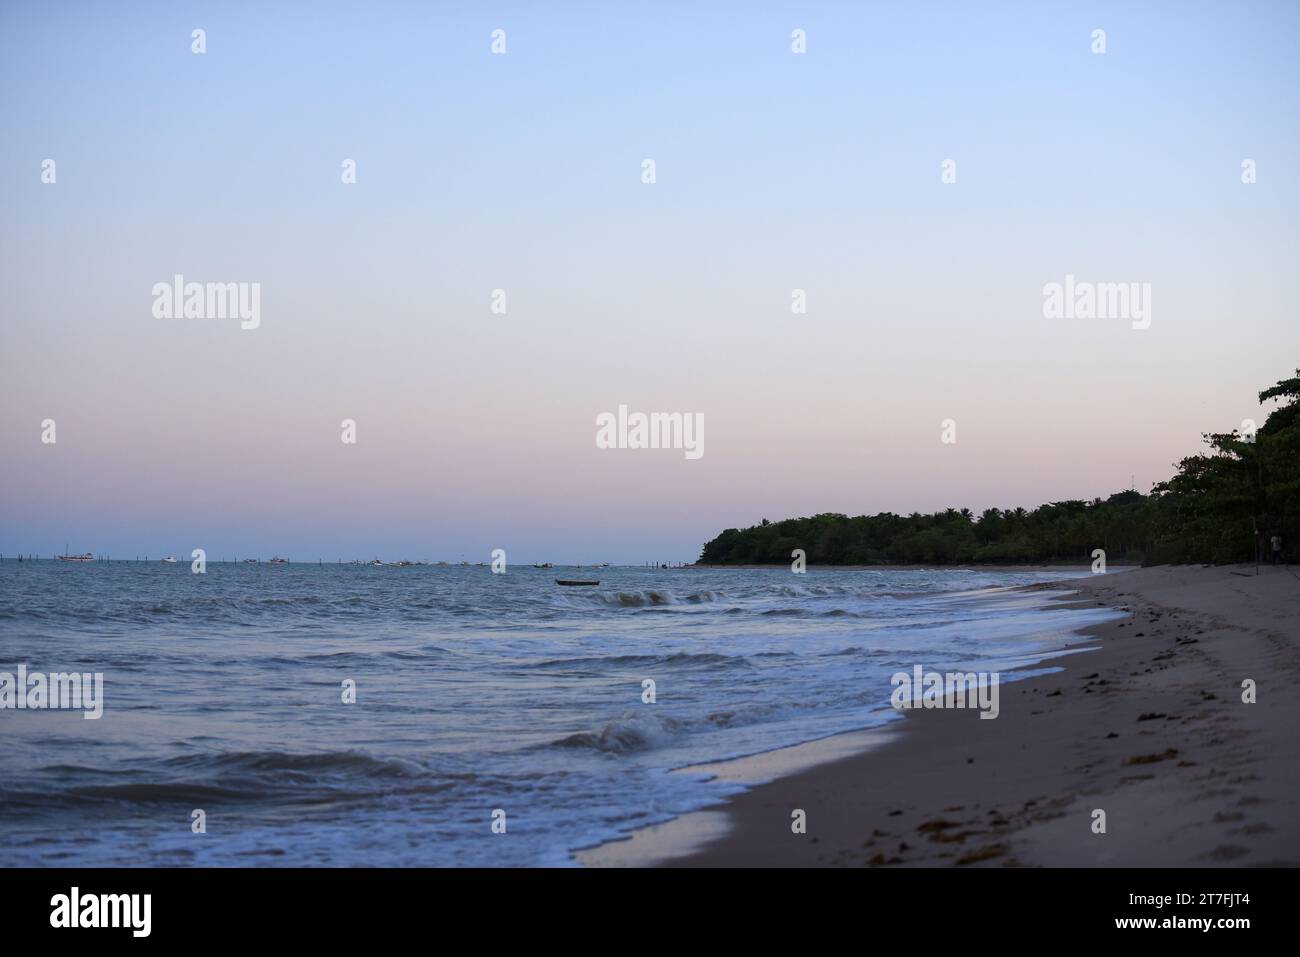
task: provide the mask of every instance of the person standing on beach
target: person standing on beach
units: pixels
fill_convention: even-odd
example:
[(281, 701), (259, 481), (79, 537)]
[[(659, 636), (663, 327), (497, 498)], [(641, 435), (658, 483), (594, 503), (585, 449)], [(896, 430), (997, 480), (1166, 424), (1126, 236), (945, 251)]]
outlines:
[(1275, 565), (1280, 563), (1281, 553), (1281, 536), (1276, 533), (1271, 537), (1271, 563)]

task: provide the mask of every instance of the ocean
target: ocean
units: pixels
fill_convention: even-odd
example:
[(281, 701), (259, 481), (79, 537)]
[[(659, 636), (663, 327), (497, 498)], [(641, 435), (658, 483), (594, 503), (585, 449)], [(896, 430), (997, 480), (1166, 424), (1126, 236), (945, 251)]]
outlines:
[[(1069, 577), (1069, 572), (914, 570), (826, 571), (512, 567), (502, 576), (485, 567), (208, 564), (206, 574), (191, 574), (189, 563), (73, 563), (0, 561), (0, 673), (103, 672), (103, 717), (91, 721), (75, 710), (0, 710), (0, 844), (7, 865), (290, 865), (568, 865), (573, 851), (716, 802), (739, 787), (688, 769), (893, 721), (890, 675), (919, 665), (934, 670), (1007, 671), (1054, 655), (1073, 629), (1116, 616), (1103, 609), (1069, 609), (1012, 586)], [(558, 587), (555, 577), (601, 578), (596, 588)], [(203, 811), (204, 833), (194, 833), (195, 811)], [(356, 701), (342, 701), (351, 681)]]

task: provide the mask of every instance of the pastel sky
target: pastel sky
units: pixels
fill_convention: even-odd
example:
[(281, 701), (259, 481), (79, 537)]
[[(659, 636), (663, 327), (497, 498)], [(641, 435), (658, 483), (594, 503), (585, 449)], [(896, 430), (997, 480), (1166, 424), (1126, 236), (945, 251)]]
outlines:
[[(1300, 365), (1296, 267), (1300, 260), (1300, 4), (1277, 3), (857, 4), (374, 3), (5, 3), (0, 10), (0, 553), (184, 554), (487, 560), (495, 547), (524, 562), (691, 560), (720, 529), (826, 510), (859, 513), (1013, 506), (1151, 487), (1208, 432), (1264, 417), (1254, 395)], [(261, 283), (261, 327), (242, 331), (235, 320), (155, 319), (151, 288), (178, 273), (193, 281)], [(1087, 281), (1151, 283), (1151, 327), (1136, 331), (1126, 319), (1044, 319), (1042, 287), (1070, 274)], [(597, 449), (596, 416), (618, 408), (703, 414), (706, 452)], [(807, 314), (791, 313), (791, 290), (807, 290)], [(192, 29), (206, 29), (207, 53), (191, 53)], [(792, 29), (806, 30), (807, 54), (791, 53)], [(356, 445), (341, 442), (342, 419), (357, 421)], [(945, 418), (957, 421), (957, 443), (939, 441)], [(491, 53), (492, 30), (506, 30), (506, 54)], [(42, 444), (42, 420), (56, 420), (57, 443)], [(507, 313), (491, 312), (492, 290), (506, 290)], [(1255, 160), (1258, 182), (1242, 184), (1242, 160)], [(940, 182), (943, 160), (956, 161), (957, 183)], [(1106, 30), (1106, 53), (1091, 53), (1093, 29)], [(341, 182), (343, 160), (356, 160), (357, 183)], [(56, 160), (56, 183), (41, 182), (43, 160)], [(656, 161), (656, 183), (641, 182), (645, 158)]]

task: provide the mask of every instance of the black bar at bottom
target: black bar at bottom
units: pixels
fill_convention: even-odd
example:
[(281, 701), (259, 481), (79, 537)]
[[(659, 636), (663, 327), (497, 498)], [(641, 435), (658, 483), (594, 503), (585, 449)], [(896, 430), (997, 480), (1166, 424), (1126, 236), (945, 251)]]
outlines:
[[(635, 938), (694, 927), (742, 938), (783, 923), (817, 936), (843, 928), (865, 944), (891, 939), (920, 941), (932, 933), (951, 943), (972, 931), (1002, 934), (1041, 931), (1057, 942), (1100, 937), (1187, 941), (1196, 936), (1228, 946), (1257, 930), (1281, 932), (1290, 922), (1281, 914), (1295, 877), (1287, 870), (1037, 870), (691, 871), (300, 869), (67, 869), (0, 869), (0, 924), (7, 944), (35, 936), (54, 942), (75, 932), (79, 944), (95, 940), (231, 943), (372, 941), (422, 932), (481, 929), (494, 942), (507, 933), (550, 935), (562, 925), (571, 933), (623, 929)], [(72, 927), (73, 887), (78, 905), (77, 922), (117, 923), (119, 927)], [(146, 934), (144, 895), (149, 895)]]

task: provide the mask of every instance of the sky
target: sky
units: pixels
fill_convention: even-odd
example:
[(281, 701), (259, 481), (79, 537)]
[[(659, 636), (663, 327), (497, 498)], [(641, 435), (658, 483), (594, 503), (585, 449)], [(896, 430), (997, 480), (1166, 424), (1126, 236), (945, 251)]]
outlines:
[[(323, 3), (4, 3), (0, 21), (0, 553), (180, 554), (489, 561), (494, 548), (521, 562), (690, 561), (719, 530), (800, 515), (1023, 506), (1150, 487), (1201, 446), (1201, 434), (1265, 419), (1256, 394), (1299, 367), (1300, 4), (1290, 3), (655, 3)], [(596, 447), (596, 417), (619, 408), (703, 416), (704, 452)], [(259, 283), (258, 328), (231, 319), (157, 318), (153, 288), (180, 273), (186, 281)], [(1066, 279), (1150, 284), (1149, 327), (1121, 318), (1045, 318), (1043, 287)], [(792, 52), (793, 30), (804, 30), (806, 53)]]

